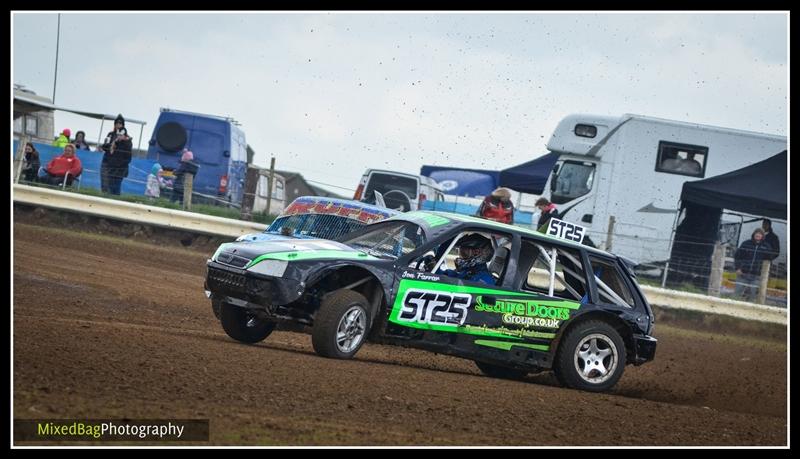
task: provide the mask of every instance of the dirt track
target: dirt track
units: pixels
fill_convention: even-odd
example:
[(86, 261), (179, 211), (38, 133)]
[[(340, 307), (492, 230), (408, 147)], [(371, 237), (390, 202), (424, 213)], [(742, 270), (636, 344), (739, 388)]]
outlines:
[(505, 381), (482, 376), (472, 362), (408, 349), (367, 344), (352, 362), (317, 358), (306, 335), (278, 331), (256, 346), (241, 345), (228, 338), (215, 320), (202, 289), (206, 253), (176, 246), (163, 247), (106, 236), (15, 223), (13, 240), (14, 418), (210, 418), (212, 444), (308, 445), (319, 444), (384, 445), (785, 445), (787, 440), (786, 395), (786, 343), (754, 337), (715, 334), (657, 324), (655, 335), (660, 342), (654, 363), (628, 368), (612, 394), (591, 394), (560, 388), (550, 374), (529, 376), (526, 381)]

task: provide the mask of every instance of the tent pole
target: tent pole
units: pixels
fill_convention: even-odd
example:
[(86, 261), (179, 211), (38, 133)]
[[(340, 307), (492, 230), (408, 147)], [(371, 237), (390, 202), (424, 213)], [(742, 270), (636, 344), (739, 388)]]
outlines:
[(102, 138), (104, 122), (105, 121), (105, 117), (104, 116), (101, 120), (101, 124), (99, 133), (97, 145), (99, 150), (102, 144), (101, 142)]
[(672, 227), (670, 235), (670, 241), (668, 253), (669, 253), (669, 257), (666, 262), (663, 273), (661, 287), (665, 288), (666, 281), (670, 263), (671, 256), (671, 252), (673, 247), (675, 234), (676, 230), (677, 222), (681, 213), (681, 199), (679, 199), (677, 208), (678, 208)]
[(143, 133), (143, 129), (144, 125), (143, 123), (140, 128), (140, 134), (137, 150), (141, 151), (141, 142)]

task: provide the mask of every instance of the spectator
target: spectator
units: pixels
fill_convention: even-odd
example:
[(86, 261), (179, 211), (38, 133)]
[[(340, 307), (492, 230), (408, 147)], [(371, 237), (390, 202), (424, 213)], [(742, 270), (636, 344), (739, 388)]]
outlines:
[(101, 164), (101, 190), (105, 193), (110, 193), (116, 195), (121, 193), (122, 179), (128, 176), (128, 167), (131, 160), (132, 146), (132, 139), (127, 135), (127, 131), (124, 126), (126, 122), (121, 114), (114, 120), (114, 130), (108, 133), (104, 143), (100, 149), (105, 152)]
[(687, 159), (682, 159), (676, 170), (678, 172), (686, 174), (697, 175), (701, 174), (702, 168), (701, 164), (695, 159), (695, 152), (687, 152)]
[(181, 161), (178, 167), (174, 172), (175, 176), (176, 176), (173, 187), (173, 191), (171, 201), (175, 202), (176, 201), (183, 204), (184, 184), (186, 174), (190, 174), (194, 177), (198, 173), (199, 166), (194, 162), (193, 153), (187, 149), (184, 149), (181, 157)]
[(511, 201), (511, 192), (506, 188), (498, 188), (488, 195), (481, 204), (476, 215), (482, 218), (508, 224), (513, 224), (513, 219), (514, 207)]
[(770, 256), (770, 260), (774, 260), (779, 256), (780, 252), (780, 244), (778, 236), (772, 231), (771, 224), (771, 220), (764, 218), (762, 224), (762, 228), (764, 232), (764, 238), (765, 242), (769, 244), (771, 249)]
[(89, 145), (85, 142), (85, 132), (83, 131), (77, 131), (76, 134), (74, 142), (73, 142), (77, 150), (90, 150), (90, 149)]
[(752, 234), (751, 239), (743, 242), (734, 254), (734, 264), (737, 272), (735, 291), (736, 298), (743, 298), (751, 302), (755, 295), (755, 291), (762, 267), (762, 262), (769, 259), (772, 249), (768, 243), (764, 241), (764, 231), (760, 228), (756, 228)]
[(37, 173), (41, 167), (39, 154), (31, 142), (27, 142), (25, 146), (22, 173), (22, 180), (29, 182), (35, 182), (37, 178)]
[(80, 175), (82, 171), (82, 166), (80, 160), (75, 154), (75, 146), (71, 144), (67, 144), (64, 148), (62, 155), (53, 158), (48, 164), (43, 174), (40, 174), (40, 181), (52, 185), (61, 185), (66, 180), (66, 185), (71, 186), (74, 179)]
[(167, 188), (169, 184), (166, 179), (163, 178), (163, 167), (158, 163), (154, 163), (151, 169), (151, 173), (148, 175), (146, 184), (145, 195), (154, 198), (160, 198), (161, 189)]
[(544, 233), (546, 233), (550, 219), (555, 217), (557, 220), (560, 216), (556, 208), (555, 204), (551, 203), (548, 199), (541, 197), (536, 201), (535, 206), (541, 211), (537, 226), (537, 231)]
[(680, 167), (682, 160), (678, 158), (676, 151), (669, 149), (665, 149), (662, 155), (662, 161), (660, 167), (665, 170), (670, 171), (677, 171)]
[(65, 128), (57, 138), (53, 141), (52, 145), (56, 146), (60, 148), (64, 148), (70, 141), (69, 136), (70, 138), (71, 132), (69, 128)]

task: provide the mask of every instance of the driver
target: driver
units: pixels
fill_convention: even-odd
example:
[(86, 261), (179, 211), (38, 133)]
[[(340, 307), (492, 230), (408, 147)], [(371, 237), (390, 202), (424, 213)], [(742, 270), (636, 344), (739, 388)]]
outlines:
[(488, 269), (487, 264), (493, 256), (493, 252), (491, 240), (477, 233), (474, 233), (461, 239), (458, 244), (459, 257), (455, 261), (456, 269), (439, 270), (438, 273), (457, 278), (475, 282), (482, 282), (491, 285), (495, 285), (496, 281)]

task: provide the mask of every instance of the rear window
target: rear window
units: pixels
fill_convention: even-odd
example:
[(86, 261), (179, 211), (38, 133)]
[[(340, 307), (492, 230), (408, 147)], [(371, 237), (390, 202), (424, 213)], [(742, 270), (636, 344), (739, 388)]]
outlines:
[(383, 173), (372, 173), (369, 179), (364, 196), (369, 202), (374, 202), (374, 192), (377, 191), (385, 195), (388, 191), (399, 190), (406, 194), (412, 200), (417, 198), (417, 180), (413, 178)]

